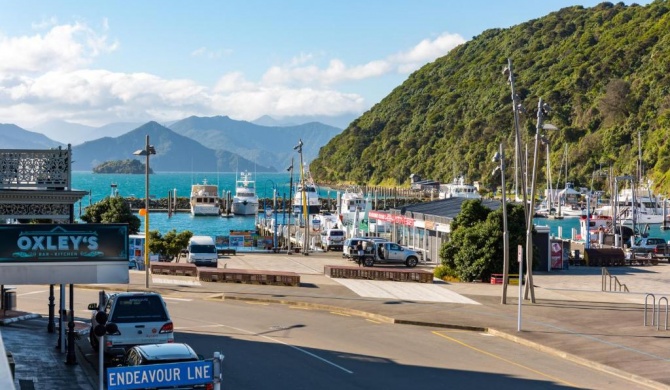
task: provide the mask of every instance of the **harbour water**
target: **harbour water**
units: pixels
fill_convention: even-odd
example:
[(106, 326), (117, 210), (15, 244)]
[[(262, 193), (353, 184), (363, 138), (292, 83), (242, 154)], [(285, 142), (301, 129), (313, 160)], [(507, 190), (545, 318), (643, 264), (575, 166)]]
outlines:
[[(213, 236), (228, 235), (231, 230), (251, 230), (255, 228), (256, 216), (205, 217), (201, 216), (194, 217), (187, 213), (176, 213), (171, 216), (164, 212), (150, 213), (150, 230), (158, 230), (162, 235), (174, 229), (178, 232), (188, 230), (197, 235), (208, 235)], [(83, 198), (81, 202), (75, 205), (75, 216), (80, 216), (88, 205), (100, 201), (112, 193), (112, 183), (119, 196), (145, 198), (145, 175), (113, 174), (96, 174), (88, 172), (72, 172), (72, 187), (77, 190), (87, 191), (91, 194)], [(233, 195), (235, 190), (236, 173), (161, 173), (150, 174), (150, 198), (166, 198), (169, 191), (176, 189), (178, 197), (189, 197), (192, 184), (202, 183), (204, 179), (210, 184), (218, 184), (220, 196), (229, 190)], [(278, 198), (289, 198), (290, 174), (286, 173), (259, 173), (254, 175), (257, 195), (261, 198), (272, 200), (275, 186)], [(319, 188), (320, 197), (335, 198), (337, 192), (324, 188)], [(277, 214), (277, 223), (282, 224), (285, 216), (282, 212)], [(144, 218), (140, 217), (142, 224), (139, 231), (144, 231)], [(296, 174), (293, 179), (294, 184), (301, 179)]]
[[(162, 235), (173, 229), (178, 232), (188, 230), (199, 235), (228, 235), (231, 230), (251, 230), (255, 228), (256, 216), (206, 217), (194, 217), (187, 213), (176, 213), (170, 217), (163, 212), (150, 214), (150, 230), (158, 230)], [(75, 204), (75, 215), (79, 216), (83, 212), (85, 207), (110, 195), (112, 189), (110, 184), (116, 184), (116, 189), (120, 196), (144, 198), (145, 190), (145, 175), (111, 174), (95, 174), (88, 172), (73, 172), (73, 189), (89, 191), (90, 195), (83, 198), (81, 204)], [(169, 190), (177, 189), (177, 196), (189, 197), (191, 185), (201, 183), (206, 179), (209, 184), (218, 184), (220, 194), (230, 191), (234, 194), (236, 173), (160, 173), (150, 174), (150, 197), (166, 198)], [(280, 173), (258, 173), (255, 177), (257, 194), (261, 198), (272, 198), (275, 186), (279, 198), (289, 197), (290, 175), (287, 171)], [(549, 226), (551, 236), (559, 237), (559, 226), (563, 228), (561, 238), (570, 239), (573, 228), (579, 230), (579, 218), (567, 218), (560, 220), (537, 218), (533, 222), (539, 226)], [(651, 225), (649, 232), (650, 236), (663, 238), (670, 241), (670, 230), (661, 230), (659, 225)], [(336, 199), (336, 191), (325, 188), (319, 188), (319, 197)], [(280, 212), (277, 216), (277, 220), (280, 225), (286, 216)], [(294, 174), (294, 184), (299, 180), (299, 176)], [(144, 217), (139, 219), (144, 223)], [(139, 230), (143, 231), (144, 226)]]

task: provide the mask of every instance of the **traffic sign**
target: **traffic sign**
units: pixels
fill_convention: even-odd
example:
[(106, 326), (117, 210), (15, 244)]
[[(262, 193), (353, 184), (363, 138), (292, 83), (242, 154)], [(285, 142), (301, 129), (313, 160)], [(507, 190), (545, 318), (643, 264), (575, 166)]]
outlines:
[(213, 381), (213, 364), (211, 360), (201, 360), (197, 361), (163, 364), (156, 364), (141, 366), (111, 367), (107, 369), (107, 390), (139, 389), (143, 388), (164, 387), (170, 387), (182, 385), (192, 385), (210, 383)]

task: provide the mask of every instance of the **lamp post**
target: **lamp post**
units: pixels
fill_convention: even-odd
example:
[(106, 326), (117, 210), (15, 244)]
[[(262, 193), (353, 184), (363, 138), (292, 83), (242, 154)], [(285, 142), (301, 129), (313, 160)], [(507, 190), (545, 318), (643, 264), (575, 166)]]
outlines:
[[(514, 121), (515, 129), (515, 164), (514, 168), (515, 174), (515, 179), (514, 183), (515, 189), (515, 195), (518, 199), (519, 172), (525, 172), (524, 165), (524, 159), (521, 155), (521, 140), (519, 124), (519, 112), (525, 112), (525, 110), (519, 102), (519, 96), (515, 93), (514, 76), (511, 59), (508, 59), (508, 65), (503, 70), (503, 74), (507, 76), (511, 89), (511, 96), (513, 104)], [(522, 197), (526, 216), (528, 219), (529, 212), (532, 216), (531, 210), (528, 209), (527, 194), (527, 184), (526, 175), (522, 173), (521, 178), (523, 191), (522, 192)]]
[(308, 255), (309, 235), (309, 222), (308, 209), (305, 184), (305, 179), (303, 159), (302, 148), (304, 144), (301, 139), (300, 139), (298, 144), (293, 149), (299, 152), (300, 158), (301, 189), (302, 193), (301, 197), (302, 201), (303, 212), (303, 216), (305, 223), (304, 231), (303, 250), (303, 255)]
[[(150, 170), (149, 165), (149, 156), (152, 154), (156, 154), (155, 148), (149, 142), (149, 135), (146, 135), (146, 140), (145, 149), (138, 150), (133, 153), (135, 155), (142, 156), (146, 156), (145, 175), (145, 207), (144, 211), (145, 223), (145, 244), (144, 253), (145, 275), (145, 287), (149, 289), (149, 213), (149, 174)], [(140, 210), (140, 214), (142, 215), (142, 210)]]
[[(531, 185), (531, 193), (527, 215), (526, 248), (527, 282), (524, 295), (526, 300), (530, 291), (531, 302), (535, 304), (534, 287), (533, 289), (532, 270), (533, 248), (532, 242), (533, 218), (537, 170), (537, 165), (539, 144), (541, 139), (540, 129), (553, 130), (558, 130), (556, 126), (549, 124), (544, 124), (544, 118), (548, 113), (550, 109), (549, 105), (543, 102), (541, 97), (538, 102), (537, 119), (536, 132), (535, 136), (533, 165)], [(519, 275), (520, 284), (522, 275)]]
[[(503, 270), (503, 284), (501, 304), (506, 304), (506, 299), (508, 282), (509, 262), (509, 237), (507, 221), (506, 189), (505, 178), (505, 159), (503, 143), (500, 143), (499, 152), (494, 155), (493, 160), (495, 162), (500, 162), (500, 166), (496, 167), (494, 174), (499, 170), (501, 174), (503, 221), (503, 263), (504, 261)], [(518, 280), (521, 281), (521, 274)]]
[(291, 216), (293, 212), (292, 207), (293, 209), (293, 192), (292, 194), (293, 186), (293, 173), (294, 163), (292, 157), (292, 161), (290, 167), (286, 170), (290, 172), (289, 195), (289, 202), (288, 227), (288, 231), (287, 238), (288, 236), (287, 250), (288, 248), (287, 254), (291, 255), (291, 233), (292, 229)]

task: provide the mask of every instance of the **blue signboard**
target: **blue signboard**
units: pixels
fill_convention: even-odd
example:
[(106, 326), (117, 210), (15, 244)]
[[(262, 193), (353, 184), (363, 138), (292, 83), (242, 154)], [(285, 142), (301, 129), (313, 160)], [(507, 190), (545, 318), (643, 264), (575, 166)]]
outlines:
[(57, 262), (108, 261), (119, 261), (128, 262), (128, 224), (0, 224), (0, 263)]
[(134, 389), (162, 387), (170, 387), (174, 386), (204, 384), (209, 383), (213, 381), (213, 362), (210, 360), (195, 361), (165, 364), (158, 364), (142, 366), (112, 367), (107, 369), (107, 390), (113, 390)]

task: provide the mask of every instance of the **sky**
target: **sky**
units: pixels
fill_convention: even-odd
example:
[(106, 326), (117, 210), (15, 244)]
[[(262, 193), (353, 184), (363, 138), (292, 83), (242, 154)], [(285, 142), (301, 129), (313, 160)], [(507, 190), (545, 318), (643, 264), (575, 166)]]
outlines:
[[(382, 99), (416, 70), (490, 28), (507, 28), (572, 5), (591, 7), (601, 2), (588, 0), (416, 0), (283, 0), (203, 0), (191, 2), (171, 0), (113, 1), (74, 1), (0, 0), (0, 123), (12, 123), (27, 128), (54, 120), (97, 126), (118, 122), (171, 121), (194, 115), (203, 116), (226, 115), (234, 119), (252, 121), (264, 115), (273, 117), (361, 115)], [(501, 58), (501, 69), (507, 59)]]

